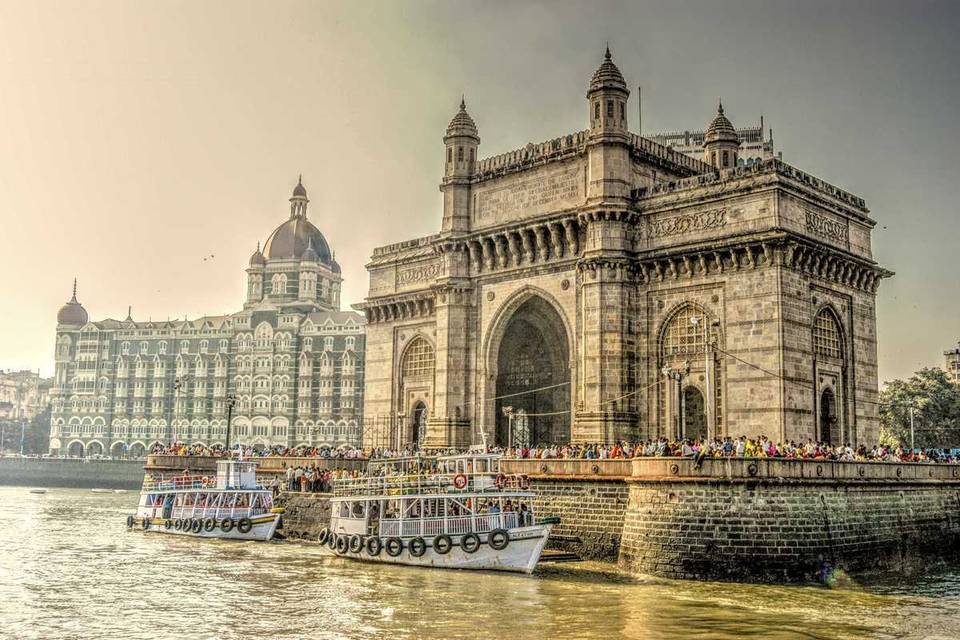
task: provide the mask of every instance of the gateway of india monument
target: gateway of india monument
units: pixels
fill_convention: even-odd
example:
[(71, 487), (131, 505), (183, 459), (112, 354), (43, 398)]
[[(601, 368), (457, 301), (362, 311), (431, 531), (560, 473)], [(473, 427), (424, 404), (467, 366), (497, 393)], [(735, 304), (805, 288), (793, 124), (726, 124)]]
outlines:
[(780, 441), (812, 438), (837, 443), (874, 444), (878, 436), (878, 393), (875, 300), (880, 279), (892, 275), (873, 260), (870, 235), (874, 225), (863, 199), (786, 164), (774, 156), (743, 159), (740, 135), (720, 107), (705, 133), (696, 158), (629, 131), (629, 90), (609, 51), (588, 84), (584, 106), (588, 128), (492, 157), (480, 158), (478, 128), (462, 102), (444, 135), (443, 213), (438, 234), (376, 248), (369, 264), (369, 295), (359, 306), (367, 317), (364, 445), (373, 446), (465, 447), (474, 444), (608, 442), (654, 438), (766, 436)]

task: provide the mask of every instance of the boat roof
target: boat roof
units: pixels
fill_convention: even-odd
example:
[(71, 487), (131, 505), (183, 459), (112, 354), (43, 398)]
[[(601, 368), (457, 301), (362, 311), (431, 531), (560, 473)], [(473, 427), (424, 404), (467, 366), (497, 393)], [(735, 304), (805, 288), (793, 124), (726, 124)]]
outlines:
[(486, 492), (480, 491), (448, 493), (423, 493), (396, 495), (387, 494), (332, 496), (328, 499), (332, 502), (349, 501), (360, 501), (412, 499), (422, 498), (427, 499), (455, 499), (460, 500), (472, 498), (526, 498), (533, 499), (536, 495), (533, 491), (494, 491)]

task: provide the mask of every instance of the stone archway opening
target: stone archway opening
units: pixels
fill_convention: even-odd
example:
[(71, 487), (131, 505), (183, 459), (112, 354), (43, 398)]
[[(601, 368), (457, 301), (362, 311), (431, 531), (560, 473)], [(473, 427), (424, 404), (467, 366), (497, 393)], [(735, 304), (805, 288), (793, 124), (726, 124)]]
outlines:
[(84, 457), (85, 448), (82, 442), (78, 441), (73, 441), (68, 447), (67, 453), (68, 457), (73, 457), (80, 458)]
[(145, 446), (141, 442), (137, 442), (130, 446), (129, 451), (130, 457), (135, 458), (141, 458), (145, 456), (146, 452)]
[[(503, 335), (496, 354), (495, 421), (495, 440), (499, 446), (562, 444), (568, 443), (571, 438), (569, 344), (564, 323), (555, 309), (540, 296), (532, 296), (518, 307), (506, 322)], [(517, 429), (505, 412), (506, 407), (510, 409), (515, 424), (518, 414), (524, 414), (524, 429)], [(517, 434), (524, 434), (525, 443), (518, 440)]]
[(422, 402), (417, 402), (412, 410), (411, 419), (411, 443), (415, 449), (419, 449), (426, 434), (428, 412), (426, 405)]
[(700, 389), (695, 386), (691, 385), (685, 388), (682, 393), (681, 430), (682, 437), (694, 440), (704, 441), (707, 437), (707, 421), (705, 399)]
[(819, 432), (819, 440), (834, 445), (839, 444), (839, 437), (836, 396), (833, 390), (828, 387), (821, 392), (820, 401)]
[(124, 442), (118, 442), (113, 443), (110, 448), (110, 455), (116, 458), (125, 457), (126, 451), (126, 446)]

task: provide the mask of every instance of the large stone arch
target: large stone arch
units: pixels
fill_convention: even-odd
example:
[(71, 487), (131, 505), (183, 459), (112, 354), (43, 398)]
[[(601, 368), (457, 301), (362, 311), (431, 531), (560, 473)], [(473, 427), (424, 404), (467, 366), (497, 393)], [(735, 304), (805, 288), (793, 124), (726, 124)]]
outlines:
[[(415, 435), (414, 412), (422, 405), (428, 417), (433, 410), (436, 375), (436, 341), (424, 331), (415, 331), (398, 351), (395, 380), (396, 380), (397, 413), (403, 415), (397, 420), (395, 428), (400, 431), (390, 436), (390, 445), (417, 446), (425, 435), (425, 424), (420, 430), (419, 434)], [(427, 360), (431, 361), (427, 367)]]
[[(483, 342), (483, 357), (484, 373), (481, 390), (481, 411), (483, 427), (497, 445), (506, 445), (508, 440), (530, 444), (565, 443), (571, 440), (572, 410), (572, 389), (574, 382), (574, 334), (563, 308), (552, 295), (536, 287), (525, 286), (508, 297), (493, 318)], [(512, 407), (514, 414), (513, 422), (504, 415), (504, 407)], [(544, 389), (535, 393), (527, 393), (534, 389)]]

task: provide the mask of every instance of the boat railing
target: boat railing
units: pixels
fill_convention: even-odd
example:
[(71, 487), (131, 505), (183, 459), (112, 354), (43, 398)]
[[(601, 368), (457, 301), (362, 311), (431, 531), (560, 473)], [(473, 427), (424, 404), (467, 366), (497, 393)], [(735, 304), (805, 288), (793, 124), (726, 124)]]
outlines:
[(432, 474), (405, 474), (338, 479), (333, 482), (334, 497), (371, 496), (387, 495), (392, 496), (400, 496), (409, 495), (489, 492), (501, 490), (524, 490), (528, 488), (526, 476), (489, 473), (436, 473)]
[[(241, 506), (237, 507), (200, 507), (186, 506), (178, 507), (171, 507), (168, 518), (172, 519), (183, 518), (200, 519), (213, 518), (219, 520), (226, 518), (237, 519), (254, 516), (269, 512), (270, 508), (258, 507), (254, 508)], [(165, 510), (163, 506), (140, 507), (140, 515), (152, 518), (163, 518)]]
[(511, 529), (526, 525), (519, 524), (518, 512), (504, 512), (495, 514), (476, 514), (444, 517), (392, 519), (380, 519), (380, 536), (385, 537), (434, 536), (444, 534), (460, 535), (473, 532), (478, 533), (491, 531), (500, 528)]
[[(181, 478), (183, 477), (158, 480), (146, 480), (143, 482), (142, 491), (184, 490), (185, 489), (219, 489), (216, 477), (211, 476), (199, 477)], [(267, 489), (260, 483), (252, 487), (225, 487), (226, 489), (241, 490), (263, 490)]]

